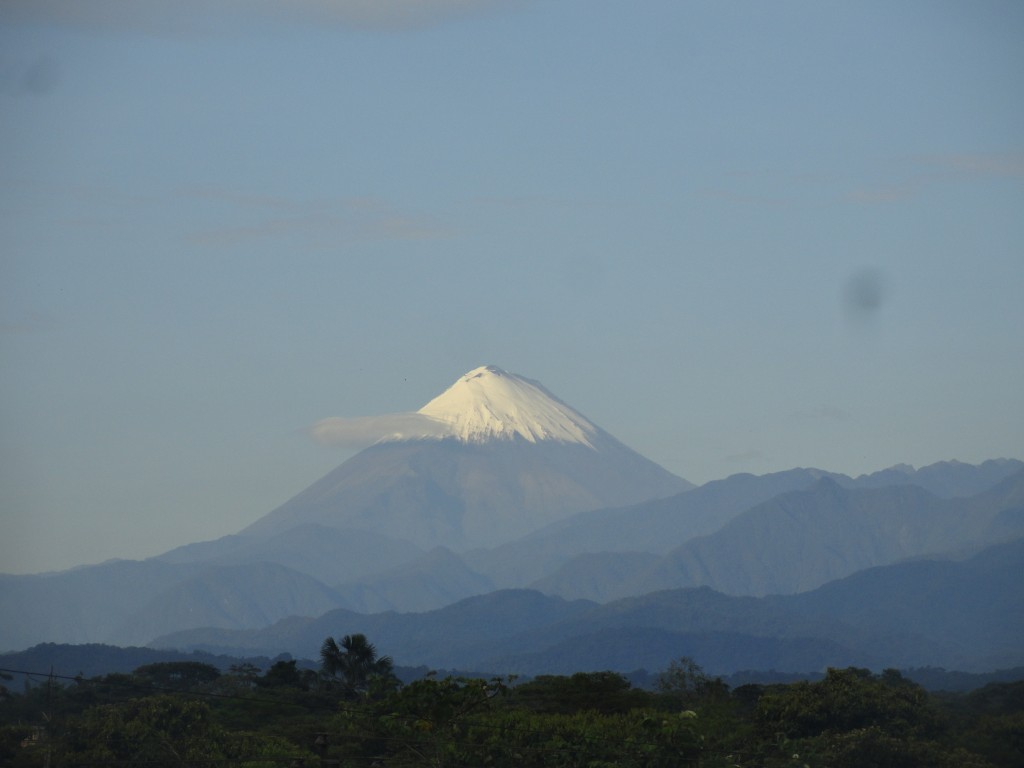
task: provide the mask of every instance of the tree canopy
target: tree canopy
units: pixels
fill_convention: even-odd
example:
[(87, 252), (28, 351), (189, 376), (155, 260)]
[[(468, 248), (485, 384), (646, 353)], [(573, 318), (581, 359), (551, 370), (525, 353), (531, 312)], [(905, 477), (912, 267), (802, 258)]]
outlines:
[(471, 768), (665, 768), (802, 767), (855, 768), (1016, 768), (1024, 763), (1024, 682), (993, 684), (968, 694), (930, 694), (895, 670), (829, 669), (820, 681), (743, 685), (733, 690), (685, 656), (663, 670), (653, 690), (634, 688), (625, 676), (609, 671), (540, 676), (534, 679), (443, 677), (430, 673), (405, 685), (398, 682), (391, 663), (361, 634), (325, 639), (319, 674), (293, 660), (270, 662), (266, 669), (240, 663), (223, 672), (206, 665), (147, 665), (130, 674), (54, 679), (0, 696), (0, 764), (17, 767), (126, 765), (167, 766), (200, 765), (261, 768), (335, 761), (344, 768), (372, 765)]

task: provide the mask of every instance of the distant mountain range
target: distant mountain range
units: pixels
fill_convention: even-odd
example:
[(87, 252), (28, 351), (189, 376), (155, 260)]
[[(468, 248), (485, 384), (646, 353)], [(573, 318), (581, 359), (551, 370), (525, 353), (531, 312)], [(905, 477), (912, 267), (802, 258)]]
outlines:
[(904, 465), (854, 478), (817, 469), (798, 469), (762, 476), (740, 474), (696, 488), (629, 449), (535, 382), (489, 366), (473, 370), (407, 420), (414, 433), (389, 435), (236, 535), (185, 546), (145, 561), (114, 561), (58, 573), (0, 577), (0, 650), (16, 650), (44, 642), (174, 646), (237, 653), (314, 655), (323, 637), (361, 631), (400, 663), (501, 672), (573, 671), (574, 665), (629, 671), (690, 654), (715, 673), (757, 668), (808, 673), (829, 664), (916, 666), (934, 664), (974, 671), (1024, 663), (1024, 631), (1012, 617), (1021, 614), (1020, 556), (1024, 531), (1024, 462), (1002, 458), (975, 465), (947, 461), (916, 470)]
[(306, 657), (314, 657), (324, 636), (365, 631), (390, 654), (408, 664), (530, 674), (562, 674), (584, 669), (661, 669), (680, 655), (694, 656), (710, 671), (720, 675), (746, 668), (810, 673), (829, 665), (872, 667), (934, 666), (976, 671), (1024, 665), (1024, 595), (1019, 576), (1024, 566), (1024, 539), (987, 548), (964, 561), (930, 559), (873, 568), (802, 594), (761, 598), (728, 596), (705, 587), (661, 591), (604, 604), (547, 596), (532, 590), (499, 590), (426, 613), (381, 613), (365, 615), (339, 609), (315, 618), (289, 618), (259, 630), (200, 629), (175, 633), (156, 640), (153, 646), (247, 655), (287, 652)]
[[(1024, 534), (1024, 528), (1008, 512), (1024, 507), (1024, 474), (1017, 473), (983, 494), (966, 498), (940, 499), (920, 487), (906, 485), (850, 491), (826, 476), (806, 490), (784, 493), (743, 512), (713, 534), (692, 538), (655, 561), (644, 561), (627, 552), (595, 562), (592, 555), (578, 556), (533, 585), (548, 593), (604, 600), (668, 588), (705, 585), (733, 595), (757, 595), (802, 592), (867, 568), (917, 557), (962, 551)], [(616, 583), (602, 586), (596, 579), (595, 569), (606, 572), (618, 565)]]

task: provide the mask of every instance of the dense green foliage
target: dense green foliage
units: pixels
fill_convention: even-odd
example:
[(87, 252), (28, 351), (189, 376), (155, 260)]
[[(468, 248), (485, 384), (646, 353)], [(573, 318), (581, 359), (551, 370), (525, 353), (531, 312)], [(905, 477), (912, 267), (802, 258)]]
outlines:
[(246, 766), (379, 766), (625, 768), (760, 766), (764, 768), (914, 768), (918, 766), (1000, 768), (1024, 765), (1024, 682), (991, 684), (967, 694), (930, 694), (892, 669), (878, 675), (862, 669), (830, 669), (821, 681), (729, 687), (684, 657), (659, 674), (654, 690), (635, 689), (624, 676), (609, 671), (540, 677), (527, 681), (427, 676), (402, 686), (365, 636), (355, 635), (325, 642), (320, 672), (299, 668), (295, 661), (278, 661), (265, 670), (244, 662), (224, 673), (196, 661), (146, 664), (130, 675), (114, 674), (91, 678), (41, 678), (19, 693), (7, 679), (0, 691), (0, 766)]

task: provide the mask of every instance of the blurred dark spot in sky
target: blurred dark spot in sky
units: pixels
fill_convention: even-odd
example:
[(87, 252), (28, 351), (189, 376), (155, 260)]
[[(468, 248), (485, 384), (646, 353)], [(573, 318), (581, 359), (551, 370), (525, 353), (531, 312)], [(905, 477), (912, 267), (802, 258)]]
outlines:
[(848, 316), (854, 321), (862, 322), (875, 315), (885, 300), (885, 289), (883, 276), (879, 269), (871, 268), (862, 268), (851, 275), (846, 281), (843, 292), (843, 303)]
[(59, 68), (55, 61), (48, 57), (40, 57), (26, 68), (21, 78), (21, 90), (27, 94), (41, 95), (47, 93), (57, 86), (59, 79)]

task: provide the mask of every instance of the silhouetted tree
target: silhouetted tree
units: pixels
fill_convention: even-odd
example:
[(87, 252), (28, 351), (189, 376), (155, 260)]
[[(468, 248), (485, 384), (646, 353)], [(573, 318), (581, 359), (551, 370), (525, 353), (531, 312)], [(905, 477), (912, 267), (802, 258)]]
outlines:
[(321, 647), (321, 670), (325, 676), (340, 681), (347, 696), (353, 697), (368, 694), (372, 682), (378, 681), (386, 687), (395, 681), (392, 659), (388, 656), (378, 656), (376, 649), (363, 634), (344, 635), (338, 644), (332, 637), (326, 638)]
[(719, 677), (711, 677), (705, 673), (700, 665), (688, 656), (683, 656), (671, 662), (666, 670), (659, 674), (655, 686), (660, 693), (679, 700), (684, 706), (692, 707), (702, 702), (707, 703), (711, 701), (724, 699), (728, 694), (728, 687)]

